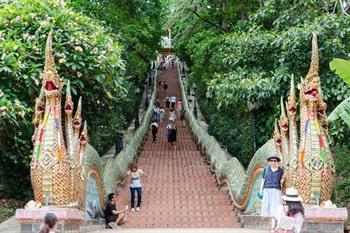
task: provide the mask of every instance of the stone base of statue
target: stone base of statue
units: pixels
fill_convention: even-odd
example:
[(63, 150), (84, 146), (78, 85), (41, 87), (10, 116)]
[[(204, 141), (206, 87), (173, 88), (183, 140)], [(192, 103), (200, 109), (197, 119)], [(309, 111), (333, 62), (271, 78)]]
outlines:
[[(344, 225), (346, 222), (348, 217), (348, 213), (346, 208), (327, 207), (313, 206), (305, 206), (305, 217), (301, 232), (302, 233), (312, 233), (316, 232), (321, 233), (344, 233)], [(258, 229), (265, 230), (271, 230), (272, 226), (273, 218), (269, 217), (265, 217), (253, 215), (241, 215), (241, 220), (244, 228)]]
[(46, 207), (35, 209), (16, 209), (16, 218), (21, 226), (21, 233), (36, 233), (40, 230), (44, 223), (44, 217), (48, 212), (56, 214), (58, 221), (58, 231), (68, 233), (77, 233), (88, 232), (86, 231), (105, 229), (105, 223), (104, 219), (96, 220), (98, 219), (88, 220), (84, 220), (84, 212), (80, 210), (72, 208), (62, 208), (52, 206)]

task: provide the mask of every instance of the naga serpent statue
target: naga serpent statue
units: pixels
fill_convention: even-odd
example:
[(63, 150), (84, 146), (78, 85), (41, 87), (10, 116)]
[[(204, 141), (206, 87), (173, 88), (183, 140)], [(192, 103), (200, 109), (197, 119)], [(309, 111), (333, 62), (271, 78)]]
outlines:
[(283, 167), (285, 171), (285, 181), (284, 190), (289, 187), (293, 186), (297, 188), (302, 197), (305, 204), (319, 204), (330, 199), (333, 191), (335, 176), (334, 161), (329, 147), (328, 138), (328, 126), (326, 114), (326, 105), (324, 101), (320, 84), (320, 79), (318, 74), (319, 64), (317, 37), (313, 33), (312, 46), (312, 53), (310, 69), (304, 80), (301, 81), (300, 96), (300, 134), (298, 137), (298, 128), (296, 116), (297, 110), (297, 105), (296, 92), (294, 84), (294, 78), (292, 77), (290, 93), (286, 104), (281, 97), (281, 115), (278, 122), (276, 119), (273, 139), (268, 141), (256, 151), (246, 171), (236, 157), (231, 156), (221, 149), (219, 143), (202, 128), (194, 117), (189, 108), (184, 86), (180, 78), (180, 82), (182, 91), (182, 97), (186, 100), (185, 107), (188, 114), (188, 118), (194, 134), (197, 138), (198, 142), (206, 153), (217, 175), (219, 182), (225, 182), (228, 186), (232, 201), (236, 208), (247, 213), (260, 212), (258, 196), (263, 170), (267, 163), (266, 159), (272, 154), (277, 154), (281, 156)]
[[(50, 33), (47, 39), (45, 53), (45, 64), (43, 74), (42, 88), (36, 102), (33, 122), (35, 127), (32, 139), (34, 145), (30, 169), (31, 181), (34, 193), (35, 202), (37, 206), (44, 205), (78, 208), (84, 211), (84, 219), (91, 219), (101, 215), (107, 195), (115, 190), (117, 183), (123, 179), (123, 175), (127, 170), (129, 164), (133, 162), (147, 134), (152, 115), (153, 104), (150, 105), (145, 113), (140, 127), (135, 131), (132, 139), (117, 156), (106, 159), (103, 163), (95, 149), (88, 143), (87, 124), (82, 127), (82, 101), (79, 99), (75, 115), (73, 116), (74, 105), (72, 99), (69, 80), (67, 84), (66, 97), (64, 108), (66, 119), (62, 119), (61, 108), (61, 99), (62, 83), (55, 66), (52, 44), (52, 34)], [(155, 103), (156, 93), (156, 85), (154, 85), (150, 103)], [(156, 70), (152, 69), (152, 75), (157, 76)]]
[[(88, 177), (93, 176), (97, 183), (100, 202), (102, 205), (103, 199), (101, 176), (101, 165), (98, 163), (100, 159), (97, 153), (87, 142), (88, 138), (86, 121), (81, 132), (81, 97), (74, 117), (73, 116), (73, 103), (71, 95), (69, 81), (67, 85), (65, 109), (65, 130), (63, 130), (61, 111), (61, 100), (62, 82), (56, 70), (52, 48), (52, 34), (50, 33), (47, 39), (45, 53), (45, 62), (42, 86), (40, 94), (36, 101), (34, 120), (33, 121), (35, 128), (33, 139), (34, 148), (30, 168), (35, 201), (51, 205), (64, 206), (70, 206), (79, 208), (83, 208), (85, 201), (85, 191)], [(64, 131), (66, 135), (64, 138)]]
[[(326, 115), (326, 109), (327, 105), (324, 101), (320, 83), (319, 70), (319, 61), (317, 39), (316, 34), (313, 34), (312, 45), (312, 57), (309, 71), (305, 78), (301, 83), (300, 94), (300, 139), (298, 144), (298, 139), (295, 115), (296, 106), (294, 85), (292, 80), (292, 85), (287, 104), (289, 124), (289, 136), (288, 133), (288, 123), (285, 121), (284, 104), (281, 100), (282, 112), (280, 122), (280, 126), (282, 134), (282, 143), (279, 152), (282, 152), (282, 157), (285, 160), (284, 167), (286, 171), (286, 187), (295, 186), (303, 198), (304, 203), (309, 204), (319, 204), (330, 199), (332, 194), (335, 178), (335, 171), (333, 157), (329, 146), (328, 137), (328, 123)], [(287, 130), (282, 127), (286, 124)]]

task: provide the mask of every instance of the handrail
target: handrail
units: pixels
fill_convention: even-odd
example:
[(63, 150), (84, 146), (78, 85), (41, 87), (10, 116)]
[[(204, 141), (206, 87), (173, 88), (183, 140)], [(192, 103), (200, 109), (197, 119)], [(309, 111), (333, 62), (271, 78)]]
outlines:
[[(115, 158), (107, 161), (105, 167), (103, 171), (103, 177), (104, 195), (105, 197), (110, 193), (114, 191), (118, 179), (121, 178), (128, 168), (128, 165), (133, 162), (139, 150), (142, 146), (145, 136), (147, 136), (148, 131), (151, 120), (155, 99), (156, 99), (157, 83), (158, 82), (154, 81), (152, 94), (150, 99), (150, 103), (146, 112), (145, 113), (140, 126), (135, 132), (131, 140)], [(153, 69), (154, 73), (153, 79), (155, 80), (158, 74), (157, 69)]]
[(227, 152), (223, 150), (218, 142), (214, 137), (209, 135), (206, 130), (201, 127), (191, 111), (190, 110), (186, 93), (181, 77), (179, 66), (177, 63), (178, 69), (178, 75), (184, 108), (186, 111), (186, 118), (198, 143), (202, 148), (215, 171), (218, 181), (225, 177), (223, 182), (227, 183), (230, 195), (234, 205), (238, 209), (245, 210), (251, 198), (254, 202), (257, 195), (253, 191), (253, 186), (260, 182), (263, 168), (266, 164), (266, 159), (270, 152), (274, 150), (272, 139), (264, 144), (254, 155), (246, 171), (242, 165), (238, 160), (238, 159), (232, 156)]

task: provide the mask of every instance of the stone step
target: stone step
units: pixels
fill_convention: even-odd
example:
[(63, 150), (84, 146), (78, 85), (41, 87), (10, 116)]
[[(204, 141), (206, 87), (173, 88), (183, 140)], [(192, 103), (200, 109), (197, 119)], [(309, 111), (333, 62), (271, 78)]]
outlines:
[(204, 228), (200, 226), (201, 227), (195, 228), (186, 229), (182, 228), (181, 229), (177, 228), (166, 228), (158, 229), (160, 228), (154, 229), (156, 228), (148, 229), (141, 229), (143, 228), (137, 229), (123, 229), (113, 230), (111, 229), (99, 231), (97, 232), (104, 233), (111, 233), (115, 232), (126, 233), (267, 233), (270, 231), (266, 231), (249, 229), (237, 228), (239, 229), (221, 228)]
[[(127, 228), (190, 228), (194, 230), (196, 228), (240, 228), (242, 225), (234, 212), (234, 208), (225, 190), (219, 190), (214, 175), (210, 170), (210, 166), (205, 162), (205, 157), (197, 144), (187, 123), (185, 127), (180, 126), (179, 121), (176, 122), (178, 131), (177, 132), (176, 150), (172, 150), (169, 146), (167, 140), (167, 131), (166, 126), (168, 122), (169, 111), (167, 109), (164, 121), (160, 124), (156, 143), (152, 143), (152, 137), (151, 132), (149, 132), (137, 159), (138, 167), (146, 173), (147, 177), (141, 177), (143, 195), (141, 208), (140, 212), (128, 212), (128, 222), (122, 227)], [(170, 69), (165, 72), (159, 77), (161, 81), (166, 80), (169, 84), (168, 93), (177, 97), (177, 100), (181, 98), (175, 69)], [(130, 201), (129, 180), (127, 180), (123, 191), (119, 193), (120, 209), (125, 205), (131, 205)], [(164, 100), (165, 97), (162, 91), (157, 95), (160, 101)]]

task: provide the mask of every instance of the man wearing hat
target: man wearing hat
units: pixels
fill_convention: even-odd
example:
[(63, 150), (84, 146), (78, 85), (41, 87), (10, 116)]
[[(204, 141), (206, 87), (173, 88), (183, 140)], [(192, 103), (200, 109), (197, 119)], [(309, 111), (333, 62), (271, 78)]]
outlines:
[(281, 187), (284, 180), (282, 179), (283, 175), (283, 169), (279, 167), (279, 163), (281, 160), (279, 156), (275, 154), (267, 158), (269, 165), (268, 167), (264, 169), (262, 181), (260, 190), (260, 194), (262, 194), (262, 204), (261, 215), (267, 217), (277, 217), (276, 213), (278, 208), (281, 204)]

